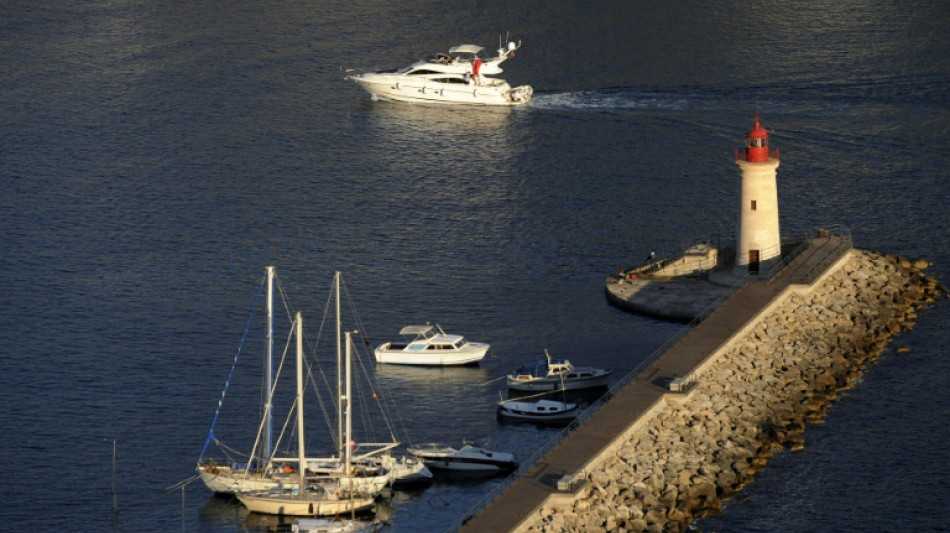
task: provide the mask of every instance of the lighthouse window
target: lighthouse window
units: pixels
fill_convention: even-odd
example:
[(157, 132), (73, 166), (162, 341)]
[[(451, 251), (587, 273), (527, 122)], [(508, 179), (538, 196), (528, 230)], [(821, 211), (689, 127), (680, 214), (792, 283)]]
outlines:
[(752, 200), (751, 203), (751, 210), (754, 211), (755, 211), (757, 207), (756, 200)]
[(760, 148), (766, 146), (766, 139), (762, 138), (752, 138), (748, 140), (747, 146), (756, 148)]

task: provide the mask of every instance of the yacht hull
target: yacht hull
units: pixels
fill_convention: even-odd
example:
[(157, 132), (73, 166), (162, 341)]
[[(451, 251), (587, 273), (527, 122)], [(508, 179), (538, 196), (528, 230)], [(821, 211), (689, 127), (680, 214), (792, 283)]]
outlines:
[(429, 353), (398, 350), (377, 349), (375, 353), (376, 362), (390, 364), (432, 366), (459, 366), (479, 363), (485, 357), (488, 350), (487, 346), (483, 349), (462, 352), (446, 353)]
[(488, 84), (476, 84), (442, 83), (429, 81), (408, 79), (401, 76), (368, 73), (349, 77), (376, 99), (413, 103), (478, 105), (483, 106), (514, 106), (528, 103), (533, 92), (528, 86), (522, 86), (513, 90), (506, 82), (495, 80)]

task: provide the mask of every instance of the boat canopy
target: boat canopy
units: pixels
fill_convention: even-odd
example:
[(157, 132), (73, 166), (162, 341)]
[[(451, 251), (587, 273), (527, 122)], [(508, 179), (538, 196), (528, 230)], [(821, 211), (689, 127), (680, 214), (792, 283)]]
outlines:
[(413, 335), (426, 336), (436, 328), (432, 325), (409, 325), (411, 326), (406, 326), (400, 331), (400, 335)]
[(449, 49), (449, 54), (466, 53), (477, 54), (485, 49), (481, 46), (469, 44), (464, 44), (462, 45), (455, 46)]

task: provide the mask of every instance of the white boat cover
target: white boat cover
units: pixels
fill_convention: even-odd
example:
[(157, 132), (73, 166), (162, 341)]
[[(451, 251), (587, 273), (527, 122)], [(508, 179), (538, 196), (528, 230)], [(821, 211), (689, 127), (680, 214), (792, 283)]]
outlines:
[(428, 333), (436, 327), (432, 325), (409, 325), (411, 326), (406, 326), (400, 331), (400, 335), (424, 335)]
[(464, 44), (450, 48), (449, 51), (451, 54), (462, 53), (467, 53), (476, 54), (485, 49), (481, 46), (469, 44)]

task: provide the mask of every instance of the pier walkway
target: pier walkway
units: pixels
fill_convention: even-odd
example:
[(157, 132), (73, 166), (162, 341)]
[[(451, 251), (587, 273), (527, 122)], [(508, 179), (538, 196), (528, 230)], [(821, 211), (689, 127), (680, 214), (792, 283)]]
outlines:
[(661, 348), (617, 387), (610, 399), (533, 464), (527, 464), (497, 491), (493, 500), (491, 494), (450, 529), (467, 533), (493, 533), (512, 530), (550, 495), (558, 493), (558, 481), (579, 471), (669, 391), (669, 383), (673, 378), (686, 376), (752, 320), (779, 294), (791, 284), (809, 284), (852, 247), (850, 237), (831, 235), (808, 241), (801, 252), (769, 281), (753, 281), (745, 283), (727, 301), (680, 337), (667, 349)]

